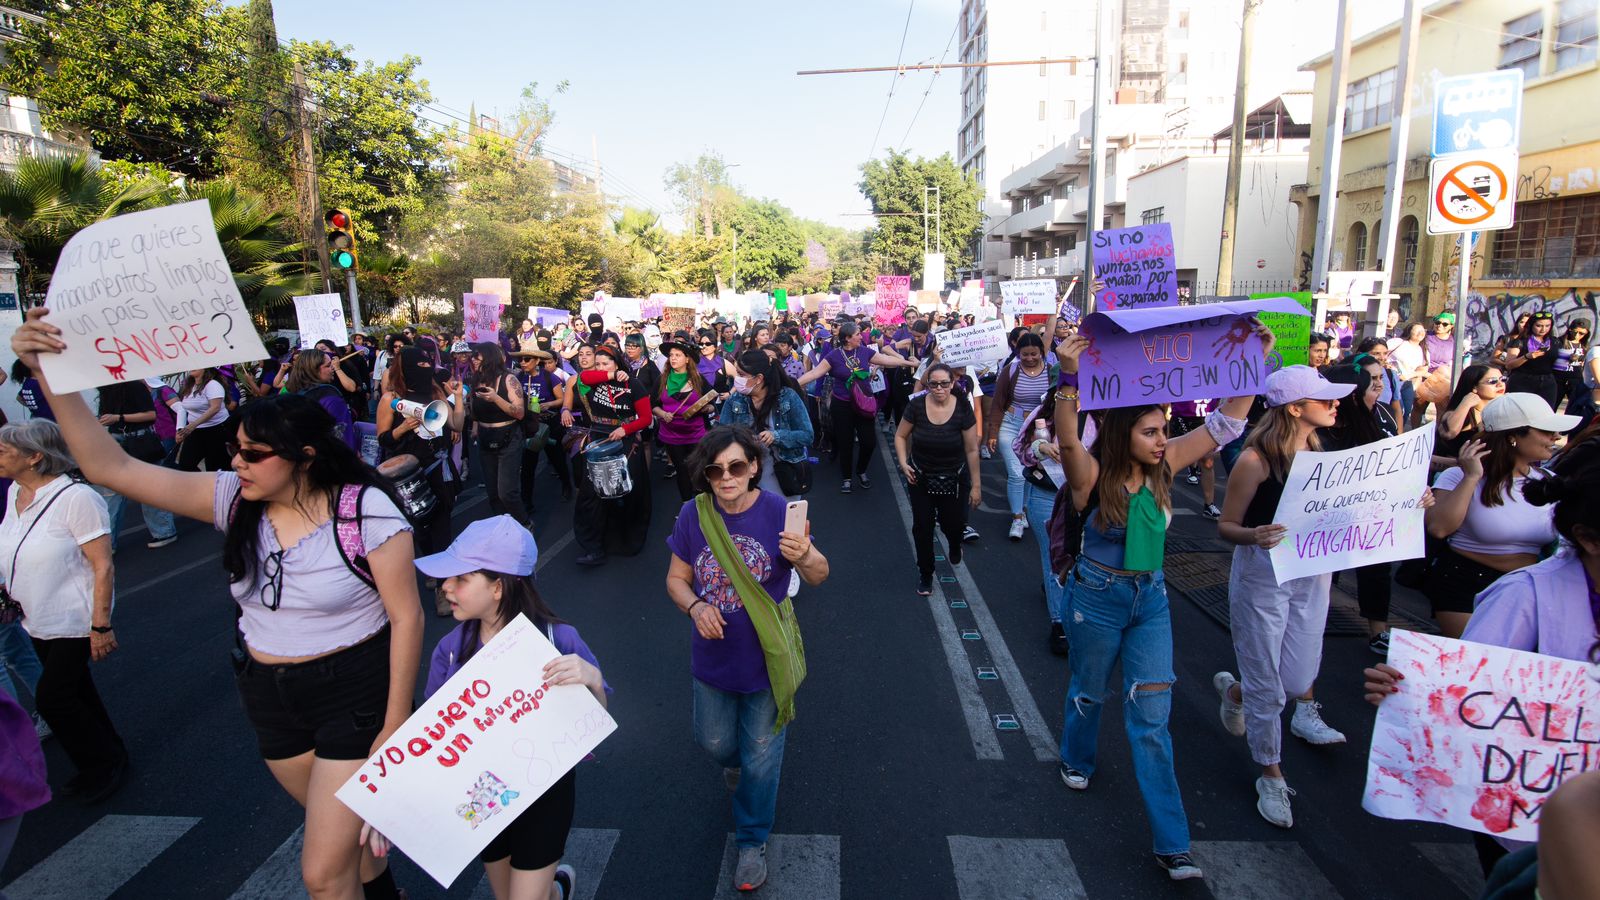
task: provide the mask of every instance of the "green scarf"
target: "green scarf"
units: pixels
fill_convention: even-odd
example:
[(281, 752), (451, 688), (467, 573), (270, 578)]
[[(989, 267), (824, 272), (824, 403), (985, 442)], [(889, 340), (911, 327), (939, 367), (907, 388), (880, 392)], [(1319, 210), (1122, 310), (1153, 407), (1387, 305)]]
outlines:
[(709, 493), (700, 493), (695, 500), (700, 528), (719, 565), (729, 578), (753, 624), (762, 648), (777, 713), (774, 734), (778, 733), (795, 715), (794, 696), (806, 675), (804, 649), (791, 598), (776, 602), (755, 578), (736, 548), (723, 519)]
[(686, 371), (681, 373), (673, 371), (669, 371), (665, 380), (667, 395), (670, 396), (678, 394), (687, 382), (688, 378), (688, 372)]
[(1164, 549), (1167, 521), (1148, 486), (1144, 485), (1129, 498), (1125, 543), (1124, 570), (1146, 572), (1160, 570), (1164, 562)]

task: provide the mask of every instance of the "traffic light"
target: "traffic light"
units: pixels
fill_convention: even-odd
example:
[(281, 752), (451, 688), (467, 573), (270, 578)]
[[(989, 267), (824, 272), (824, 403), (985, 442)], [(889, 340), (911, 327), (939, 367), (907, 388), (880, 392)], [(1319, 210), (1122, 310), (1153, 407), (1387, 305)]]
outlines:
[(342, 210), (330, 209), (325, 213), (325, 223), (328, 229), (327, 238), (330, 261), (333, 267), (348, 270), (354, 268), (356, 263), (352, 225), (349, 215)]

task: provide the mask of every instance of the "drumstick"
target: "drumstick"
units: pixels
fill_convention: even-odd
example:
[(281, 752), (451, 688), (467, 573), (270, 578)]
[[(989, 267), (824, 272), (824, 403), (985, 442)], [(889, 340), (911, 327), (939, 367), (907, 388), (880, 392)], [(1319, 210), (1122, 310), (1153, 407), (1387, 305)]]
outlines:
[(335, 360), (336, 364), (344, 361), (359, 355), (362, 351), (358, 349), (346, 355)]

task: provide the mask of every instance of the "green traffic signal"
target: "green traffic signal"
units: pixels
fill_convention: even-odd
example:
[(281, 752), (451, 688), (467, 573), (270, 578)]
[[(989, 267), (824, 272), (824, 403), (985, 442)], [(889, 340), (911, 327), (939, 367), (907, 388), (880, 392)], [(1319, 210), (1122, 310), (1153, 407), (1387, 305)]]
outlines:
[(346, 250), (337, 250), (332, 255), (332, 264), (337, 267), (345, 269), (353, 268), (355, 262), (353, 254)]

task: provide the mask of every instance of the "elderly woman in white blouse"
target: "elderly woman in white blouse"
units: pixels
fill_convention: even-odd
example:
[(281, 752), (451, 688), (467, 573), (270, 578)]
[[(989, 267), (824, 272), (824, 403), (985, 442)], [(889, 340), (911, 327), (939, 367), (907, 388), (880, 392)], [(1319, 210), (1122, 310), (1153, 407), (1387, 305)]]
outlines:
[(11, 478), (5, 519), (0, 522), (0, 577), (25, 614), (22, 620), (43, 667), (36, 691), (36, 707), (79, 772), (56, 792), (96, 802), (110, 796), (126, 781), (128, 754), (93, 683), (89, 663), (106, 658), (117, 646), (111, 623), (113, 600), (113, 569), (107, 505), (97, 491), (65, 474), (76, 468), (55, 421), (36, 419), (0, 427), (0, 478)]

